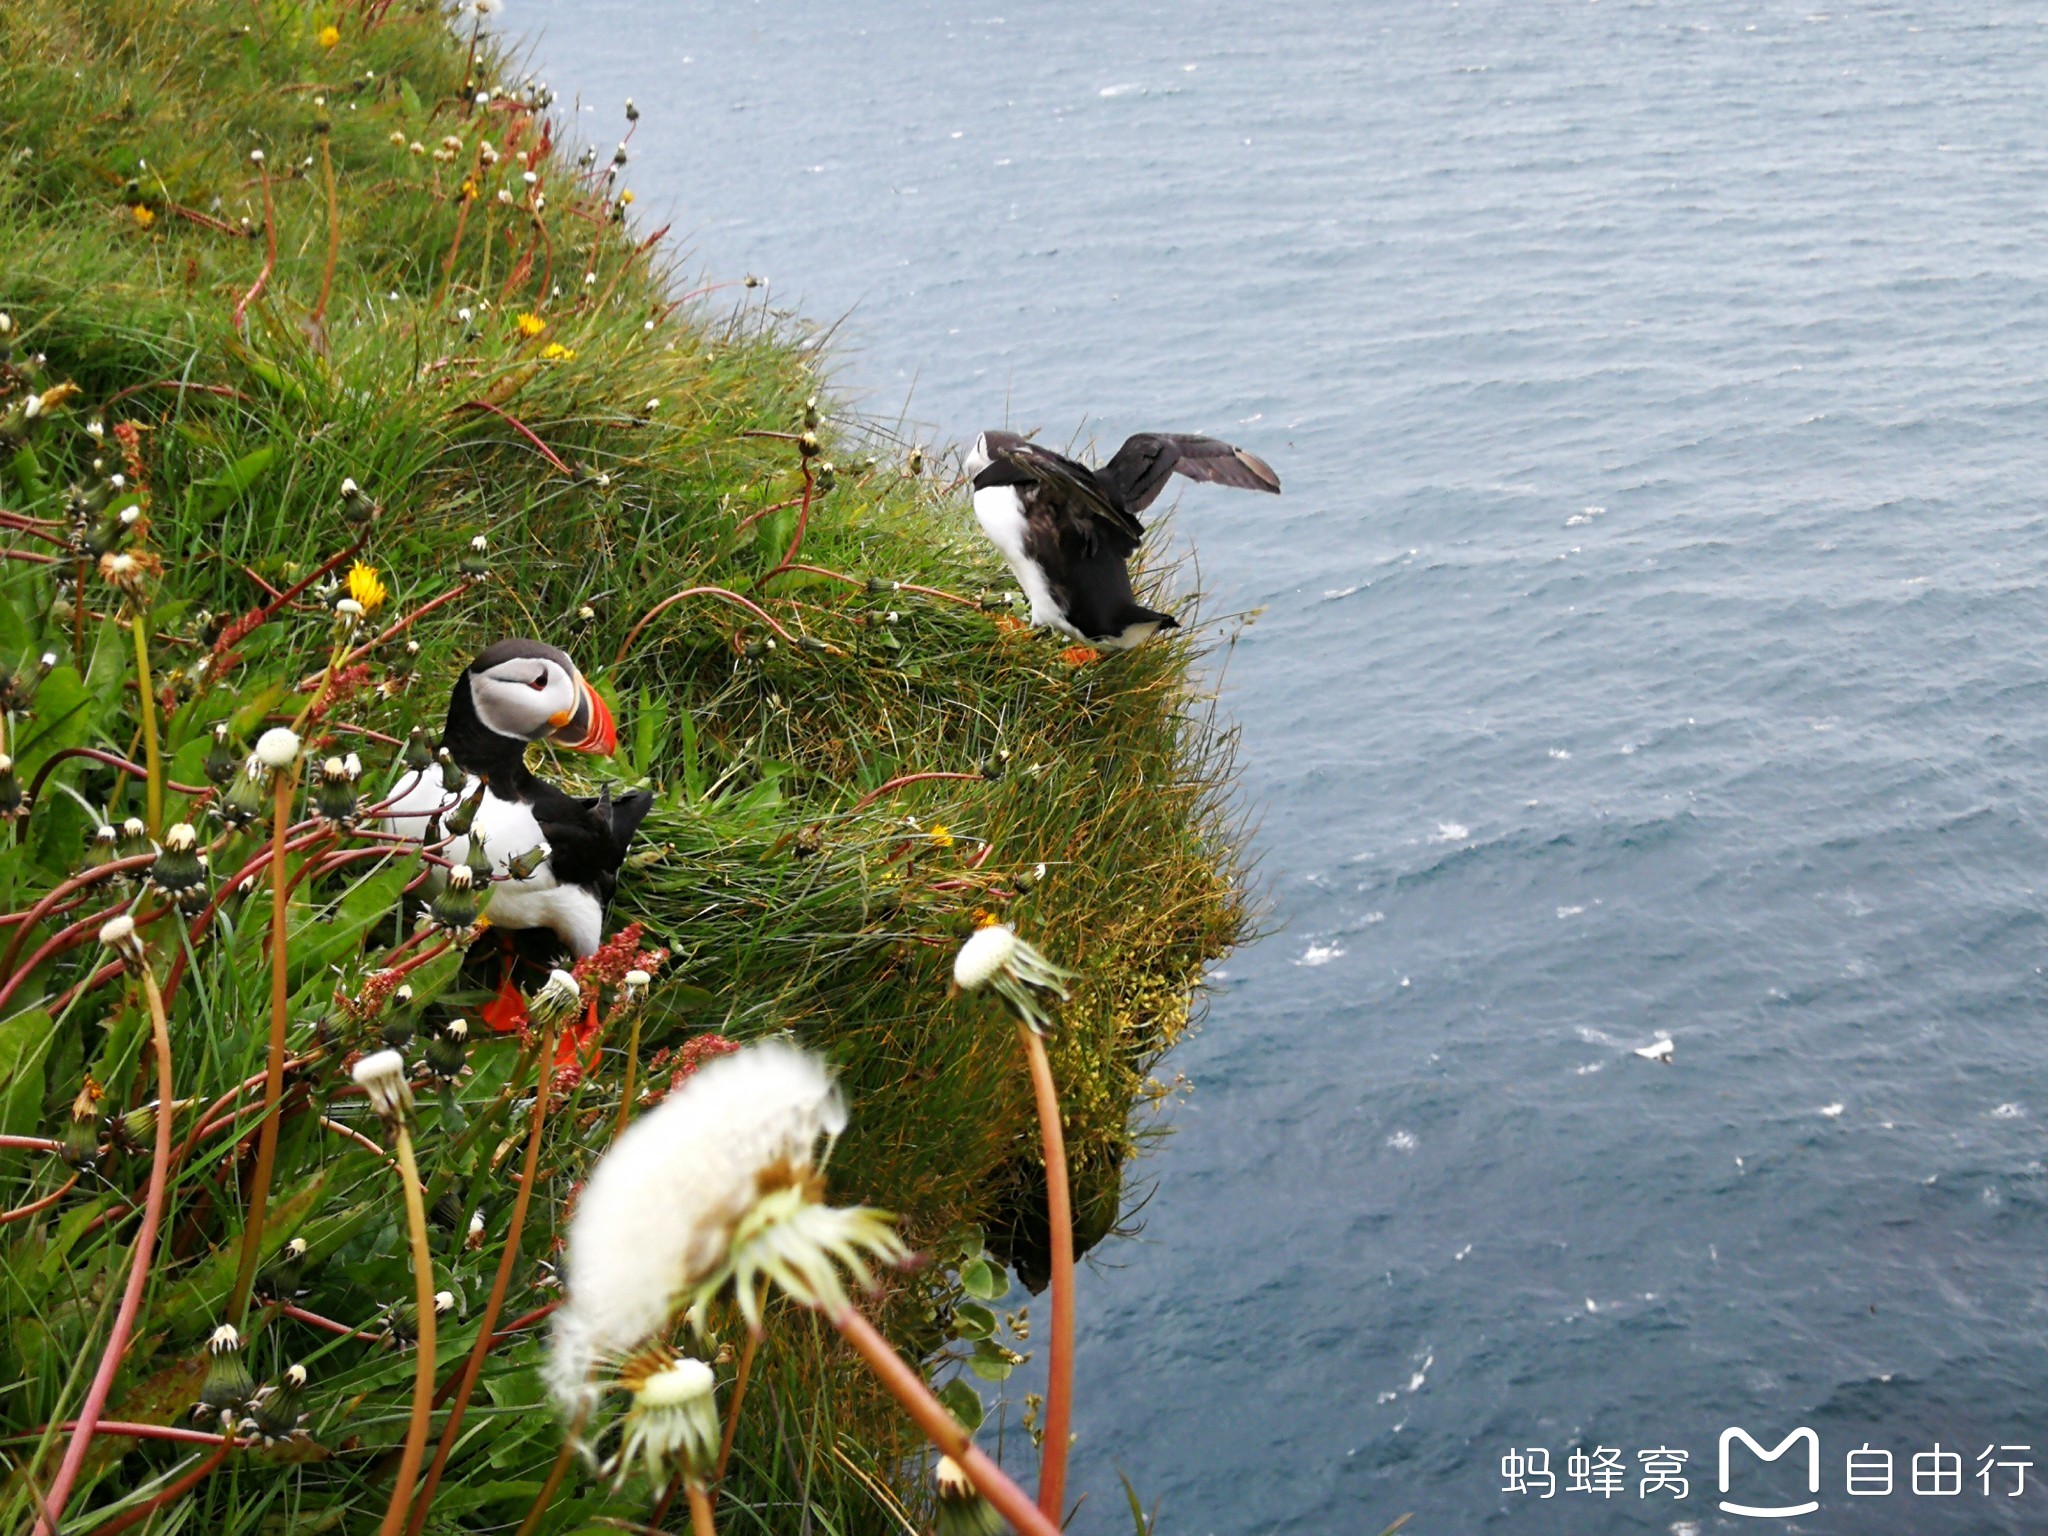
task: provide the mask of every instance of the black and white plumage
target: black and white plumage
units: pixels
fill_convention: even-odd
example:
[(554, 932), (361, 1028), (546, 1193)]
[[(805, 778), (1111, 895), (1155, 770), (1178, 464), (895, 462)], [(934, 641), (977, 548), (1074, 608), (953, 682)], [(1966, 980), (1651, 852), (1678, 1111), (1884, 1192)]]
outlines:
[[(524, 763), (527, 744), (548, 739), (578, 752), (609, 755), (616, 747), (616, 729), (608, 708), (561, 649), (533, 640), (508, 638), (487, 648), (458, 679), (452, 692), (442, 745), (457, 766), (485, 783), (484, 793), (468, 833), (439, 850), (452, 863), (464, 862), (472, 838), (480, 838), (496, 877), (487, 911), (492, 927), (505, 931), (548, 930), (578, 959), (598, 949), (605, 915), (631, 840), (652, 804), (652, 793), (642, 790), (614, 799), (608, 786), (595, 798), (574, 797), (532, 773)], [(458, 801), (445, 790), (438, 765), (403, 775), (389, 798), (386, 829), (415, 841), (424, 841), (435, 816), (446, 816)], [(524, 878), (505, 878), (513, 861), (544, 845), (546, 858)]]
[(1151, 505), (1174, 472), (1194, 480), (1278, 494), (1278, 475), (1258, 457), (1219, 440), (1196, 435), (1143, 433), (1130, 437), (1109, 462), (1095, 469), (1006, 431), (982, 432), (966, 462), (977, 522), (1003, 555), (1029, 601), (1032, 624), (1059, 630), (1103, 649), (1127, 649), (1178, 623), (1173, 616), (1138, 604), (1128, 576), (1128, 563), (1145, 532), (1138, 515)]

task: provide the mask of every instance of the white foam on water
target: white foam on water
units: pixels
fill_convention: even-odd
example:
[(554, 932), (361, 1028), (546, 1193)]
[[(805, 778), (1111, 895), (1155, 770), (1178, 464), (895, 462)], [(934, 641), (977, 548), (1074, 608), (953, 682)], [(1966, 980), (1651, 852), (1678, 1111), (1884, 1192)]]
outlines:
[(2023, 1118), (2027, 1112), (2021, 1104), (2008, 1102), (1999, 1105), (1988, 1112), (1989, 1116), (1996, 1119), (2014, 1119)]
[(1436, 842), (1454, 842), (1466, 840), (1470, 835), (1469, 827), (1454, 821), (1445, 821), (1437, 823), (1437, 832), (1430, 840)]
[(1333, 941), (1328, 944), (1311, 944), (1304, 953), (1295, 963), (1300, 966), (1314, 967), (1326, 964), (1345, 953), (1342, 946)]
[(1556, 916), (1560, 921), (1583, 913), (1586, 909), (1581, 905), (1572, 905), (1570, 906), (1560, 906), (1556, 908)]
[(1572, 754), (1568, 749), (1553, 747), (1548, 750), (1549, 757), (1554, 760), (1567, 761), (1571, 759)]
[(1397, 1130), (1386, 1138), (1385, 1145), (1390, 1149), (1402, 1152), (1412, 1152), (1418, 1144), (1417, 1139), (1412, 1133), (1405, 1130)]
[(1845, 1105), (1839, 1102), (1835, 1102), (1822, 1107), (1818, 1112), (1823, 1116), (1829, 1118), (1839, 1118), (1845, 1113)]

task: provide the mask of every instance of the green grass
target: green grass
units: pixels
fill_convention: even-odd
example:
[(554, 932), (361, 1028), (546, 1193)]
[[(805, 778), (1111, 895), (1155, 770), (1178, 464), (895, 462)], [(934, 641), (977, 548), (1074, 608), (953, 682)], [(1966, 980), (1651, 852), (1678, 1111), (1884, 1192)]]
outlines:
[[(351, 476), (381, 508), (362, 553), (392, 588), (373, 630), (449, 596), (369, 658), (316, 728), (321, 750), (362, 752), (370, 791), (389, 782), (394, 740), (439, 721), (452, 676), (489, 639), (520, 632), (561, 642), (618, 708), (623, 743), (614, 764), (558, 760), (550, 773), (653, 783), (660, 798), (613, 914), (673, 950), (649, 1002), (644, 1058), (711, 1031), (744, 1040), (787, 1031), (837, 1064), (855, 1111), (831, 1169), (833, 1196), (889, 1208), (938, 1263), (893, 1283), (880, 1304), (892, 1333), (940, 1378), (974, 1355), (984, 1396), (1004, 1367), (967, 1293), (992, 1290), (981, 1254), (1029, 1264), (1039, 1164), (1030, 1093), (1010, 1027), (987, 1003), (948, 996), (948, 960), (981, 911), (1006, 918), (1081, 977), (1055, 1047), (1084, 1242), (1107, 1233), (1201, 967), (1237, 940), (1246, 921), (1229, 790), (1232, 742), (1188, 679), (1201, 631), (1087, 666), (977, 600), (1008, 581), (976, 536), (947, 461), (820, 401), (816, 430), (833, 484), (813, 497), (798, 560), (852, 579), (775, 570), (796, 537), (804, 479), (795, 441), (825, 383), (812, 332), (737, 284), (696, 296), (619, 198), (603, 147), (589, 173), (497, 53), (417, 4), (178, 0), (15, 0), (0, 9), (0, 304), (17, 326), (0, 380), (0, 510), (65, 526), (68, 488), (101, 485), (125, 454), (83, 424), (131, 424), (155, 575), (132, 603), (33, 532), (0, 530), (0, 663), (26, 678), (46, 651), (57, 666), (5, 726), (19, 784), (54, 764), (32, 813), (0, 841), (0, 907), (19, 915), (83, 864), (95, 821), (147, 814), (141, 780), (63, 749), (141, 759), (142, 714), (125, 614), (145, 612), (168, 780), (198, 786), (217, 721), (240, 748), (303, 705), (333, 634), (321, 583), (240, 638), (236, 620), (358, 539), (338, 489)], [(175, 919), (145, 925), (157, 974), (188, 950), (170, 1021), (187, 1158), (177, 1164), (148, 1294), (108, 1416), (187, 1423), (208, 1334), (227, 1306), (248, 1201), (254, 1118), (200, 1135), (198, 1111), (262, 1068), (268, 1025), (268, 894), (259, 887), (187, 945)], [(340, 1064), (369, 1032), (337, 1006), (402, 934), (408, 862), (362, 860), (304, 880), (290, 910), (292, 1050), (333, 1047), (286, 1099), (264, 1251), (302, 1235), (312, 1246), (300, 1307), (367, 1327), (412, 1284), (390, 1171), (321, 1117), (376, 1135)], [(50, 1206), (0, 1227), (0, 1428), (12, 1473), (0, 1498), (10, 1528), (26, 1528), (118, 1305), (149, 1154), (113, 1147), (76, 1168), (35, 1151), (0, 1151), (0, 1203), (15, 1210), (80, 1180)], [(774, 1314), (719, 1516), (727, 1531), (885, 1531), (922, 1517), (919, 1440), (809, 1314)], [(411, 1355), (321, 1331), (259, 1305), (249, 1316), (256, 1379), (307, 1363), (307, 1439), (234, 1454), (147, 1528), (225, 1533), (375, 1529), (410, 1401)], [(134, 989), (97, 976), (91, 928), (24, 976), (0, 1008), (0, 1133), (59, 1136), (89, 1076), (111, 1116), (154, 1098)], [(510, 1043), (478, 1042), (452, 1116), (425, 1105), (422, 1174), (456, 1214), (436, 1235), (436, 1276), (459, 1299), (439, 1341), (444, 1378), (465, 1358), (496, 1263), (525, 1116)], [(511, 1530), (561, 1444), (535, 1375), (544, 1328), (494, 1349), (427, 1529)], [(607, 1139), (621, 1083), (621, 1031), (555, 1117), (507, 1318), (545, 1303), (564, 1204)], [(201, 1464), (205, 1447), (102, 1436), (65, 1523), (89, 1531)], [(575, 1470), (540, 1528), (563, 1533), (647, 1518), (647, 1487), (610, 1492)], [(173, 790), (163, 820), (197, 822), (218, 879), (262, 848)], [(0, 930), (25, 960), (61, 929), (137, 893), (99, 883), (58, 917)], [(410, 977), (429, 1017), (473, 1007), (450, 953)], [(746, 597), (783, 630), (719, 595), (685, 598), (627, 637), (662, 598), (699, 585)], [(900, 775), (968, 774), (863, 800)], [(460, 568), (478, 534), (490, 550), (481, 580)], [(462, 1241), (470, 1208), (486, 1213), (482, 1247)], [(23, 400), (77, 390), (29, 422)]]

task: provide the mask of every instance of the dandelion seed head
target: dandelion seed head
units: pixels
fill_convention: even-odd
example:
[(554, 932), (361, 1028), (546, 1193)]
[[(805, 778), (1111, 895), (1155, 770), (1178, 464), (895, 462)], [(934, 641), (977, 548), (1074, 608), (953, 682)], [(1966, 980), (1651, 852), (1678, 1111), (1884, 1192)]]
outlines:
[(255, 759), (264, 767), (274, 771), (288, 769), (297, 761), (301, 746), (300, 737), (288, 727), (273, 727), (259, 738), (255, 748)]

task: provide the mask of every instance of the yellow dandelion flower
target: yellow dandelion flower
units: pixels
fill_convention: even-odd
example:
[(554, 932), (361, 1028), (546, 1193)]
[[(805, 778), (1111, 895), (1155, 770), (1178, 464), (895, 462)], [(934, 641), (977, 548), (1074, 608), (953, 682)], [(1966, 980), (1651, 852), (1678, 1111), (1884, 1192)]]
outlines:
[(515, 326), (521, 335), (530, 338), (538, 336), (545, 330), (545, 322), (539, 317), (531, 313), (521, 313), (516, 317)]
[(619, 202), (623, 205), (629, 205), (635, 201), (635, 195), (631, 189), (625, 189), (620, 195)]
[(952, 847), (955, 840), (948, 827), (942, 824), (935, 824), (928, 829), (927, 835), (929, 839), (935, 846), (943, 849)]
[(376, 611), (388, 598), (388, 590), (376, 568), (368, 563), (358, 562), (352, 566), (347, 579), (347, 595), (361, 606), (366, 616)]
[(558, 342), (553, 342), (544, 347), (538, 355), (544, 360), (555, 361), (572, 361), (576, 355), (573, 350)]
[(474, 179), (465, 179), (460, 188), (460, 195), (464, 201), (475, 200), (480, 194), (480, 190)]
[(341, 34), (337, 26), (330, 24), (321, 28), (316, 35), (316, 40), (323, 49), (330, 49), (338, 45), (341, 39)]
[(140, 228), (147, 229), (153, 226), (156, 221), (156, 216), (150, 208), (144, 205), (138, 204), (133, 207), (131, 211), (134, 222)]
[(972, 915), (973, 926), (978, 929), (994, 926), (1002, 920), (996, 913), (986, 909), (976, 909)]

